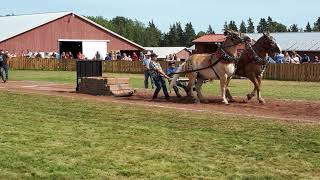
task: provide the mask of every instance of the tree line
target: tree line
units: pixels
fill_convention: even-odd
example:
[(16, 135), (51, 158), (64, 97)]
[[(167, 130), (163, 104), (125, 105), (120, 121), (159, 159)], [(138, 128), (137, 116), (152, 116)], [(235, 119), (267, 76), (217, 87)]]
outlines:
[[(188, 47), (192, 46), (192, 41), (198, 37), (207, 34), (213, 34), (215, 33), (211, 25), (209, 25), (207, 30), (196, 33), (191, 22), (187, 23), (183, 25), (179, 22), (171, 24), (168, 32), (163, 32), (158, 28), (156, 26), (152, 20), (146, 25), (139, 21), (119, 16), (109, 20), (101, 16), (88, 16), (89, 19), (101, 25), (106, 28), (111, 30), (117, 33), (126, 38), (146, 47), (156, 47), (160, 46), (165, 47), (165, 46), (172, 47), (179, 46)], [(307, 27), (302, 28), (295, 24), (288, 26), (276, 21), (274, 21), (270, 16), (266, 18), (261, 18), (257, 25), (255, 25), (251, 17), (246, 22), (242, 20), (239, 26), (232, 20), (228, 22), (226, 21), (224, 25), (222, 30), (229, 29), (246, 33), (279, 32), (320, 32), (320, 16), (312, 25), (309, 21), (306, 26)]]

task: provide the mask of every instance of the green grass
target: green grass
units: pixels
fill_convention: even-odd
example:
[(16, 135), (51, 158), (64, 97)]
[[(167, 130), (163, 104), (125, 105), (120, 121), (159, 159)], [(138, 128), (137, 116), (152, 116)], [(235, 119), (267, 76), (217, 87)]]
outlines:
[(202, 113), (187, 113), (170, 110), (129, 106), (98, 102), (90, 102), (54, 97), (17, 94), (17, 93), (0, 92), (0, 179), (65, 179), (146, 178), (171, 179), (200, 178), (251, 179), (316, 179), (320, 177), (320, 132), (319, 125), (295, 124), (269, 120), (226, 116)]
[[(304, 100), (319, 101), (320, 99), (320, 93), (318, 92), (320, 88), (320, 82), (302, 82), (286, 81), (264, 80), (263, 83), (263, 89), (262, 93), (263, 97), (278, 99)], [(10, 71), (10, 79), (15, 80), (49, 81), (52, 82), (65, 83), (75, 83), (76, 74), (75, 72), (61, 71)], [(231, 81), (230, 88), (233, 95), (238, 96), (244, 96), (252, 91), (253, 87), (251, 82), (245, 79), (241, 80), (236, 79)], [(139, 74), (113, 74), (109, 73), (104, 75), (118, 77), (130, 77), (130, 81), (131, 85), (135, 88), (143, 88), (143, 75)], [(203, 88), (205, 93), (215, 95), (220, 95), (220, 88), (219, 81), (214, 81), (213, 83), (209, 83), (205, 84)]]

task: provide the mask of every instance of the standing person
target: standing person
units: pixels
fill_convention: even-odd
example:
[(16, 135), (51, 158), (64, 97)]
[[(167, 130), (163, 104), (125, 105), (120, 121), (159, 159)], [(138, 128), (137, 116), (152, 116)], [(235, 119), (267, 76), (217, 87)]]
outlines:
[(8, 79), (8, 61), (9, 59), (8, 52), (5, 53), (3, 50), (0, 50), (0, 71), (2, 67), (5, 73), (5, 76), (3, 76), (3, 73), (1, 76), (4, 83), (6, 83)]
[(143, 60), (144, 74), (144, 85), (145, 89), (148, 89), (149, 80), (149, 76), (151, 80), (152, 90), (154, 87), (154, 82), (150, 75), (150, 65), (149, 67), (151, 60), (151, 53), (152, 52), (148, 51), (145, 56), (145, 59)]
[(151, 59), (152, 59), (149, 64), (149, 67), (152, 80), (153, 79), (156, 86), (156, 89), (153, 95), (152, 100), (157, 99), (159, 93), (162, 87), (163, 92), (165, 96), (165, 99), (169, 100), (170, 99), (164, 78), (170, 79), (170, 77), (165, 74), (162, 69), (160, 65), (157, 61), (157, 56), (156, 54), (152, 54)]
[(145, 59), (145, 54), (144, 56), (143, 52), (140, 52), (139, 60), (142, 61)]
[[(168, 77), (173, 78), (173, 76), (177, 69), (176, 66), (175, 62), (171, 62), (169, 63), (169, 67), (166, 71), (167, 76), (170, 76)], [(181, 97), (181, 93), (180, 95), (178, 86), (181, 87), (187, 92), (187, 87), (184, 85), (178, 80), (177, 81), (175, 86), (173, 86), (173, 88), (177, 97), (179, 98)], [(170, 80), (169, 83), (171, 83)]]
[(284, 54), (280, 53), (277, 53), (274, 60), (275, 60), (277, 64), (282, 64), (284, 60)]

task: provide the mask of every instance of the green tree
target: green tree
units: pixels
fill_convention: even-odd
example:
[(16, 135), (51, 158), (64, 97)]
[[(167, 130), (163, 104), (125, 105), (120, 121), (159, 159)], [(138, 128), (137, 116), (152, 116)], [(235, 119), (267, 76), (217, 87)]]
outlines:
[(144, 40), (145, 38), (144, 46), (152, 47), (156, 47), (160, 45), (161, 36), (161, 32), (155, 25), (153, 21), (153, 19), (149, 24), (145, 31), (145, 34), (144, 38), (145, 36)]
[(185, 42), (186, 42), (185, 46), (188, 47), (192, 46), (192, 42), (195, 38), (196, 36), (195, 31), (191, 22), (190, 22), (186, 24), (185, 27), (185, 32), (184, 30), (185, 38)]
[(310, 23), (308, 22), (304, 31), (307, 32), (312, 32), (312, 29)]
[(259, 23), (257, 27), (257, 32), (260, 33), (267, 32), (268, 30), (268, 24), (266, 20), (264, 19), (266, 18), (261, 18)]
[(214, 30), (212, 28), (210, 24), (207, 30), (206, 34), (215, 34)]
[(223, 29), (223, 31), (229, 30), (228, 24), (227, 21), (225, 21)]
[(181, 26), (181, 23), (179, 22), (176, 23), (176, 28), (178, 39), (178, 46), (185, 46), (185, 42), (184, 31)]
[(236, 21), (233, 21), (231, 20), (228, 25), (228, 28), (229, 30), (238, 31), (238, 28), (235, 22)]
[(254, 23), (253, 22), (251, 18), (249, 18), (248, 21), (247, 32), (250, 33), (254, 33), (255, 31)]
[(318, 32), (320, 31), (320, 16), (314, 24), (313, 31)]
[(299, 29), (297, 24), (294, 24), (289, 27), (289, 32), (299, 32)]
[(247, 33), (247, 30), (246, 25), (244, 21), (242, 21), (239, 28), (240, 32), (245, 33)]

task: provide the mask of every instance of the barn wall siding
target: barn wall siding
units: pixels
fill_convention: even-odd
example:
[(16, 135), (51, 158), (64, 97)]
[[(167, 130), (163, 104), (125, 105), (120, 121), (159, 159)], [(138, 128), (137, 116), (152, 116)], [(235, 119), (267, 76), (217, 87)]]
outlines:
[(112, 34), (107, 32), (96, 26), (76, 16), (72, 16), (71, 14), (34, 29), (2, 42), (0, 44), (0, 48), (13, 52), (19, 55), (24, 51), (28, 50), (32, 51), (51, 52), (58, 52), (58, 39), (72, 39), (95, 40), (110, 40), (110, 43), (108, 43), (108, 53), (112, 50), (135, 50), (133, 51), (141, 50), (140, 48)]

